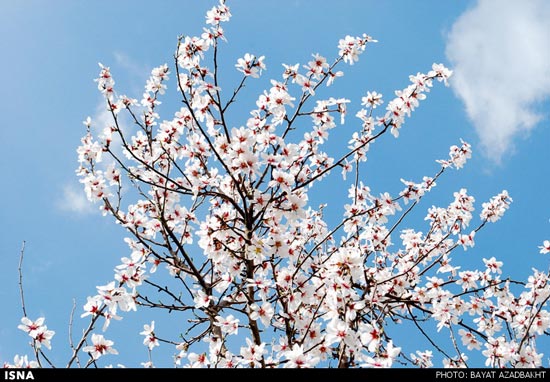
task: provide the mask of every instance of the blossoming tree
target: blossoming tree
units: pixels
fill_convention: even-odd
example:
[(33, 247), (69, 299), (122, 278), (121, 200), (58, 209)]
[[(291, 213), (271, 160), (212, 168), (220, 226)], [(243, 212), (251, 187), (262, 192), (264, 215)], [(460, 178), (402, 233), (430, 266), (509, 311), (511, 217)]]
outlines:
[[(547, 303), (550, 298), (549, 274), (535, 270), (525, 283), (502, 277), (501, 264), (494, 256), (484, 260), (485, 269), (462, 270), (452, 259), (453, 252), (472, 247), (478, 230), (500, 219), (513, 201), (505, 190), (484, 204), (478, 217), (474, 217), (474, 198), (464, 189), (458, 190), (449, 206), (428, 208), (424, 231), (404, 227), (404, 220), (448, 170), (463, 168), (472, 151), (466, 141), (451, 147), (447, 159), (438, 160), (438, 171), (417, 181), (404, 181), (402, 190), (374, 195), (362, 179), (361, 166), (376, 141), (391, 135), (397, 139), (405, 122), (437, 81), (446, 84), (452, 71), (437, 63), (425, 74), (410, 75), (410, 84), (397, 92), (385, 108), (381, 93), (367, 92), (351, 125), (354, 131), (343, 156), (333, 158), (324, 151), (331, 129), (345, 122), (348, 98), (318, 98), (318, 89), (339, 80), (342, 65), (353, 65), (374, 39), (367, 35), (340, 39), (336, 58), (331, 61), (316, 53), (306, 65), (283, 65), (282, 77), (271, 80), (270, 88), (257, 96), (256, 109), (246, 112), (236, 104), (246, 82), (261, 76), (265, 68), (264, 57), (247, 54), (234, 65), (243, 77), (231, 92), (222, 96), (219, 81), (218, 53), (225, 38), (222, 26), (232, 15), (223, 0), (206, 14), (206, 27), (200, 37), (179, 37), (173, 65), (165, 64), (153, 69), (140, 101), (118, 93), (109, 67), (101, 66), (97, 84), (112, 118), (99, 136), (92, 135), (94, 120), (85, 120), (87, 131), (78, 150), (78, 175), (89, 200), (99, 204), (103, 213), (127, 229), (130, 252), (116, 267), (113, 281), (97, 287), (97, 293), (87, 299), (82, 314), (89, 322), (80, 339), (71, 344), (72, 354), (66, 367), (99, 365), (105, 356), (118, 354), (107, 332), (111, 319), (120, 320), (123, 312), (149, 308), (181, 315), (182, 326), (171, 331), (147, 321), (142, 332), (143, 344), (153, 353), (158, 345), (173, 347), (174, 365), (197, 367), (389, 367), (396, 364), (431, 368), (435, 351), (448, 367), (468, 366), (469, 353), (480, 352), (488, 367), (536, 367), (542, 364), (542, 353), (537, 350), (536, 338), (547, 333), (550, 323)], [(324, 205), (312, 206), (307, 195), (317, 192), (332, 172), (341, 173), (341, 184), (349, 187), (348, 200), (342, 205), (341, 218), (335, 223), (323, 216)], [(20, 327), (31, 337), (36, 360), (17, 355), (12, 366), (45, 366), (53, 332), (44, 325), (44, 318), (23, 317)], [(393, 331), (396, 323), (409, 324), (433, 346), (406, 355)], [(183, 106), (167, 119), (161, 119), (157, 111), (171, 77)], [(238, 114), (243, 126), (230, 126), (229, 114)], [(429, 334), (425, 328), (433, 323), (438, 335)], [(550, 252), (550, 242), (544, 241), (540, 252)], [(450, 339), (449, 346), (441, 344), (438, 338)], [(328, 205), (339, 202), (326, 198)]]

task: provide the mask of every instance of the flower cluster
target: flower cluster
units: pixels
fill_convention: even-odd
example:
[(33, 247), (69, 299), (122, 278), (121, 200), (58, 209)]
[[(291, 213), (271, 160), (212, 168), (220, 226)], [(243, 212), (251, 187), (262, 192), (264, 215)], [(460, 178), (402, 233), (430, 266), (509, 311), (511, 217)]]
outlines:
[(18, 355), (14, 356), (14, 360), (13, 364), (5, 363), (3, 364), (3, 368), (13, 368), (17, 369), (30, 368), (38, 368), (39, 366), (38, 362), (36, 361), (29, 361), (27, 355), (22, 356)]
[(118, 354), (118, 351), (112, 347), (114, 343), (114, 341), (106, 340), (103, 335), (96, 334), (92, 334), (91, 338), (92, 340), (92, 345), (83, 347), (82, 351), (89, 353), (93, 360), (97, 360), (102, 356), (108, 354), (114, 354), (114, 355)]
[(254, 78), (259, 78), (261, 71), (267, 69), (264, 62), (265, 56), (257, 57), (248, 53), (242, 58), (239, 58), (237, 63), (235, 66), (237, 70), (241, 72), (246, 76), (250, 76)]
[(432, 70), (425, 74), (419, 73), (410, 76), (411, 83), (406, 89), (395, 91), (396, 98), (389, 102), (386, 108), (387, 112), (383, 118), (379, 119), (379, 123), (384, 124), (390, 124), (392, 135), (397, 138), (399, 135), (399, 130), (404, 122), (406, 117), (410, 116), (412, 111), (419, 105), (419, 101), (426, 99), (426, 94), (433, 85), (433, 80), (444, 81), (447, 85), (447, 79), (451, 76), (452, 72), (441, 64), (433, 64)]
[(359, 60), (359, 55), (365, 50), (367, 42), (378, 42), (370, 36), (364, 33), (361, 37), (353, 37), (348, 35), (343, 39), (339, 40), (338, 48), (339, 50), (339, 55), (343, 58), (344, 62), (348, 63), (352, 65)]
[[(503, 263), (493, 256), (478, 261), (479, 269), (458, 266), (455, 259), (473, 248), (482, 228), (502, 218), (512, 201), (506, 190), (484, 203), (478, 216), (474, 197), (460, 187), (446, 205), (429, 207), (419, 230), (410, 228), (407, 220), (448, 171), (461, 169), (473, 154), (467, 142), (451, 146), (448, 159), (440, 160), (431, 175), (405, 181), (397, 190), (375, 192), (364, 183), (363, 164), (375, 142), (390, 134), (397, 138), (401, 128), (436, 82), (446, 83), (452, 72), (440, 64), (433, 64), (427, 74), (417, 73), (377, 117), (384, 96), (370, 89), (360, 101), (337, 97), (321, 97), (320, 85), (330, 85), (344, 74), (337, 65), (356, 63), (373, 37), (346, 37), (339, 41), (337, 57), (332, 61), (316, 52), (306, 64), (283, 65), (282, 78), (271, 80), (244, 121), (228, 117), (246, 82), (265, 74), (265, 57), (247, 53), (235, 64), (241, 78), (231, 93), (221, 93), (217, 55), (226, 36), (220, 25), (232, 16), (224, 0), (207, 12), (204, 34), (178, 38), (173, 80), (182, 102), (171, 118), (161, 121), (157, 108), (169, 84), (170, 67), (165, 64), (153, 69), (140, 102), (116, 93), (110, 69), (102, 65), (97, 82), (113, 120), (94, 138), (91, 120), (85, 120), (86, 134), (78, 148), (79, 176), (89, 201), (100, 203), (102, 211), (127, 230), (130, 253), (115, 267), (113, 280), (97, 287), (97, 293), (87, 299), (82, 316), (91, 319), (69, 367), (82, 350), (92, 355), (88, 366), (107, 354), (117, 354), (113, 342), (93, 332), (100, 322), (107, 331), (111, 321), (123, 318), (118, 314), (145, 307), (180, 315), (182, 324), (172, 332), (158, 320), (145, 324), (140, 334), (150, 359), (141, 365), (153, 367), (151, 355), (158, 346), (173, 346), (175, 367), (391, 367), (397, 363), (422, 367), (465, 367), (471, 365), (471, 352), (477, 352), (490, 367), (540, 367), (543, 354), (537, 350), (537, 338), (550, 329), (549, 274), (535, 270), (525, 284), (502, 277)], [(432, 350), (410, 349), (395, 334), (395, 324), (415, 330), (433, 344), (429, 324), (451, 341)], [(333, 172), (341, 171), (348, 190), (339, 220), (334, 218), (334, 200), (316, 207), (313, 202), (327, 196), (327, 189), (318, 190), (320, 182), (333, 182)], [(360, 102), (346, 150), (333, 158), (325, 148), (333, 131), (346, 123), (347, 111)], [(52, 335), (39, 319), (35, 322), (25, 318), (22, 327), (36, 343), (48, 346)], [(123, 128), (123, 115), (134, 124), (133, 130)], [(540, 253), (550, 253), (550, 243), (544, 240)]]
[(40, 349), (42, 345), (51, 350), (51, 340), (55, 334), (55, 332), (51, 330), (48, 330), (46, 325), (44, 325), (45, 318), (41, 317), (34, 321), (31, 320), (27, 317), (23, 317), (21, 320), (21, 324), (17, 327), (21, 330), (27, 333), (33, 340), (33, 345)]
[[(372, 116), (383, 102), (381, 93), (369, 90), (361, 100), (362, 108), (356, 114), (362, 126), (352, 134), (347, 154), (334, 159), (322, 150), (337, 122), (344, 124), (350, 100), (343, 98), (318, 99), (308, 106), (322, 82), (329, 85), (344, 73), (335, 69), (340, 61), (354, 65), (372, 37), (346, 37), (339, 42), (338, 56), (332, 64), (317, 52), (306, 65), (283, 65), (282, 81), (271, 80), (271, 87), (260, 94), (245, 126), (227, 126), (225, 115), (250, 76), (258, 79), (265, 69), (264, 57), (247, 53), (234, 65), (244, 76), (230, 98), (224, 102), (218, 84), (216, 59), (219, 41), (225, 38), (219, 23), (229, 20), (229, 8), (222, 2), (207, 13), (209, 28), (199, 37), (180, 37), (176, 54), (176, 80), (183, 104), (171, 120), (157, 124), (156, 106), (166, 87), (169, 69), (165, 64), (153, 70), (141, 103), (144, 119), (135, 121), (141, 129), (122, 141), (126, 172), (131, 183), (139, 182), (142, 199), (122, 210), (120, 201), (110, 202), (114, 195), (122, 195), (121, 168), (102, 170), (95, 167), (108, 143), (94, 141), (89, 132), (78, 152), (83, 180), (90, 199), (102, 199), (106, 210), (136, 238), (128, 241), (133, 253), (116, 268), (115, 282), (99, 287), (97, 296), (89, 298), (84, 314), (118, 319), (117, 312), (135, 309), (138, 305), (193, 312), (196, 329), (209, 322), (203, 334), (177, 342), (175, 364), (193, 367), (230, 366), (258, 366), (313, 367), (334, 358), (340, 366), (390, 367), (397, 358), (425, 368), (434, 365), (432, 351), (418, 351), (407, 358), (389, 335), (387, 322), (398, 316), (416, 326), (431, 318), (440, 332), (461, 325), (458, 335), (468, 351), (482, 351), (491, 364), (537, 364), (539, 357), (530, 333), (544, 331), (547, 325), (541, 310), (536, 326), (529, 323), (535, 313), (526, 303), (512, 308), (501, 299), (543, 304), (542, 300), (525, 292), (519, 301), (500, 278), (502, 263), (494, 258), (484, 259), (485, 271), (462, 269), (454, 264), (451, 253), (458, 248), (474, 248), (476, 233), (487, 223), (500, 219), (512, 200), (505, 191), (483, 205), (478, 226), (473, 228), (475, 201), (465, 188), (456, 192), (449, 206), (428, 208), (426, 233), (402, 228), (397, 244), (393, 232), (406, 215), (434, 188), (439, 177), (450, 168), (461, 169), (471, 156), (471, 146), (464, 141), (450, 148), (448, 159), (438, 161), (441, 170), (432, 176), (424, 176), (420, 182), (401, 180), (406, 187), (392, 196), (388, 191), (375, 196), (359, 178), (351, 185), (341, 224), (333, 226), (324, 219), (322, 211), (309, 207), (309, 189), (340, 166), (344, 177), (366, 159), (371, 145), (387, 131), (397, 137), (406, 117), (410, 117), (437, 80), (446, 83), (452, 72), (438, 63), (427, 73), (410, 76), (411, 83), (387, 104), (384, 116)], [(169, 276), (180, 281), (188, 296), (148, 280), (163, 262)], [(533, 355), (498, 359), (481, 346), (498, 349), (506, 344)], [(98, 80), (110, 106), (115, 98), (110, 72), (103, 66)], [(136, 290), (147, 283), (173, 301), (161, 306)], [(153, 321), (143, 329), (144, 345), (151, 351), (160, 343)], [(523, 319), (506, 341), (497, 336), (503, 329), (503, 318)], [(444, 357), (445, 366), (467, 366), (468, 356), (460, 351), (455, 357)], [(309, 128), (296, 143), (290, 139), (302, 117), (309, 118)], [(232, 348), (228, 336), (243, 336), (244, 346)], [(188, 351), (198, 341), (206, 344), (208, 351)], [(213, 69), (202, 64), (210, 53), (214, 58)], [(273, 328), (273, 336), (268, 341), (260, 328)], [(125, 102), (132, 118), (135, 102)], [(533, 275), (533, 289), (542, 283)], [(192, 253), (198, 246), (204, 258)], [(113, 111), (115, 126), (119, 115)]]

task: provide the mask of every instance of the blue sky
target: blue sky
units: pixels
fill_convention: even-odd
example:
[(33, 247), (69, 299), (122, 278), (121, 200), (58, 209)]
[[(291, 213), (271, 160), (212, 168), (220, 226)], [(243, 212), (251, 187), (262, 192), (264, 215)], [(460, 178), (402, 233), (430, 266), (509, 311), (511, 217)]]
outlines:
[[(550, 87), (550, 55), (549, 4), (541, 0), (515, 2), (487, 0), (414, 2), (405, 0), (324, 2), (302, 0), (277, 2), (242, 0), (229, 3), (234, 18), (225, 27), (229, 43), (222, 46), (221, 68), (228, 93), (238, 76), (232, 64), (246, 52), (266, 56), (267, 72), (247, 88), (242, 98), (242, 116), (233, 115), (235, 125), (244, 123), (258, 91), (269, 86), (269, 78), (280, 78), (282, 64), (306, 63), (313, 53), (336, 57), (339, 38), (366, 33), (380, 41), (369, 46), (357, 65), (342, 67), (346, 74), (332, 90), (334, 96), (352, 99), (350, 110), (359, 110), (361, 96), (374, 89), (390, 100), (395, 90), (407, 87), (409, 74), (429, 71), (433, 62), (443, 62), (456, 72), (450, 88), (438, 84), (403, 127), (398, 141), (389, 136), (374, 145), (368, 161), (365, 181), (374, 191), (396, 193), (401, 189), (400, 178), (415, 180), (438, 171), (434, 160), (447, 157), (448, 148), (462, 138), (472, 144), (474, 155), (464, 170), (448, 172), (422, 204), (421, 213), (433, 204), (445, 205), (452, 200), (452, 192), (465, 188), (476, 198), (479, 213), (482, 202), (506, 188), (515, 201), (503, 220), (478, 233), (475, 248), (463, 253), (465, 263), (481, 267), (483, 258), (494, 256), (504, 261), (504, 272), (518, 278), (525, 278), (533, 267), (548, 269), (548, 258), (538, 254), (538, 246), (550, 236), (550, 149), (549, 103)], [(199, 35), (204, 23), (204, 14), (215, 2), (177, 1), (150, 2), (146, 1), (40, 1), (3, 2), (0, 9), (0, 49), (4, 58), (0, 63), (4, 88), (0, 95), (2, 122), (0, 126), (0, 173), (4, 175), (0, 195), (0, 242), (1, 270), (0, 361), (11, 361), (14, 355), (30, 353), (25, 334), (16, 328), (22, 315), (18, 287), (17, 263), (22, 241), (26, 241), (24, 272), (27, 309), (32, 319), (45, 314), (48, 327), (56, 331), (52, 360), (62, 363), (66, 359), (68, 318), (75, 298), (78, 315), (87, 296), (95, 293), (95, 286), (109, 282), (120, 257), (128, 255), (123, 230), (83, 202), (83, 193), (74, 173), (77, 166), (76, 148), (85, 129), (81, 122), (89, 115), (100, 116), (100, 98), (93, 80), (98, 74), (98, 62), (110, 66), (120, 91), (139, 99), (150, 69), (166, 62), (171, 65), (178, 34)], [(143, 318), (131, 313), (120, 323), (114, 323), (109, 333), (123, 357), (105, 361), (132, 365), (148, 359), (138, 333), (151, 317), (147, 312)], [(334, 144), (347, 142), (355, 122), (351, 112), (346, 126), (334, 133)], [(163, 108), (166, 119), (178, 104), (172, 81)], [(416, 227), (423, 222), (419, 214), (405, 224)], [(541, 351), (550, 358), (549, 342)], [(326, 192), (337, 196), (338, 188)], [(335, 212), (340, 202), (334, 197)]]

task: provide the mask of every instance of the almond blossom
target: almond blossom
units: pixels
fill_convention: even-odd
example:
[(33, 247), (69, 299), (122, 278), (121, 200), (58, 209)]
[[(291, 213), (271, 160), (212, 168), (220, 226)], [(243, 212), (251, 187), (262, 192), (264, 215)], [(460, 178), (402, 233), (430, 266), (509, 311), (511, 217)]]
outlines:
[(153, 320), (150, 325), (146, 324), (142, 327), (145, 329), (139, 334), (144, 336), (143, 344), (149, 348), (149, 350), (151, 350), (155, 347), (160, 346), (158, 339), (155, 334), (154, 329), (155, 331), (155, 323)]
[[(447, 158), (417, 165), (426, 175), (387, 182), (387, 190), (367, 185), (367, 164), (379, 141), (398, 138), (405, 122), (414, 126), (414, 113), (426, 102), (429, 91), (440, 82), (446, 85), (453, 71), (440, 64), (427, 65), (427, 71), (410, 75), (384, 106), (381, 93), (370, 89), (360, 100), (326, 95), (335, 79), (343, 76), (342, 64), (354, 65), (375, 39), (368, 35), (342, 37), (332, 55), (313, 54), (306, 63), (284, 64), (271, 80), (260, 78), (266, 74), (266, 57), (247, 52), (237, 60), (233, 74), (240, 76), (233, 88), (226, 87), (218, 57), (227, 38), (222, 25), (232, 17), (229, 6), (222, 0), (207, 12), (201, 36), (179, 36), (172, 63), (161, 63), (152, 69), (139, 99), (120, 94), (109, 67), (100, 64), (97, 86), (112, 120), (105, 126), (95, 126), (102, 121), (85, 119), (86, 132), (77, 151), (77, 174), (89, 201), (98, 205), (102, 213), (126, 230), (128, 251), (113, 267), (112, 278), (99, 284), (84, 303), (81, 315), (89, 324), (72, 350), (69, 367), (78, 363), (82, 352), (91, 354), (89, 366), (107, 354), (117, 354), (113, 342), (93, 332), (101, 324), (105, 330), (115, 330), (128, 311), (152, 310), (177, 316), (177, 325), (161, 339), (155, 331), (155, 320), (143, 326), (143, 344), (151, 351), (161, 343), (172, 348), (170, 363), (183, 367), (391, 367), (396, 365), (466, 367), (476, 360), (489, 367), (540, 367), (545, 356), (536, 343), (550, 329), (550, 283), (548, 273), (533, 268), (525, 283), (503, 276), (504, 264), (491, 254), (479, 254), (476, 244), (489, 224), (503, 219), (513, 200), (505, 189), (480, 205), (468, 189), (454, 183), (448, 199), (434, 206), (432, 196), (453, 170), (461, 170), (472, 156), (472, 145), (461, 140), (449, 148)], [(43, 318), (33, 321), (24, 316), (19, 327), (31, 336), (35, 350), (49, 346), (54, 332), (46, 329)], [(266, 89), (255, 94), (247, 115), (236, 104), (251, 77)], [(412, 344), (400, 338), (396, 325), (420, 338)], [(330, 145), (337, 134), (345, 136), (341, 149)], [(542, 254), (550, 252), (548, 239), (538, 248)], [(122, 128), (124, 118), (132, 123), (132, 129)], [(165, 102), (176, 93), (179, 103)], [(159, 365), (151, 360), (141, 366)]]
[(92, 345), (83, 347), (82, 350), (85, 352), (91, 353), (90, 354), (94, 360), (98, 359), (102, 356), (108, 354), (114, 354), (115, 356), (119, 352), (111, 346), (115, 343), (109, 340), (106, 340), (103, 335), (92, 334), (91, 338), (92, 342)]
[(550, 253), (550, 242), (549, 240), (545, 240), (542, 246), (539, 246), (540, 250), (540, 253), (543, 254)]
[(34, 346), (39, 349), (43, 344), (46, 348), (51, 349), (51, 340), (55, 334), (56, 331), (48, 330), (46, 325), (44, 325), (45, 317), (40, 317), (34, 321), (30, 320), (28, 317), (24, 317), (21, 319), (21, 323), (18, 328), (27, 333), (33, 340)]

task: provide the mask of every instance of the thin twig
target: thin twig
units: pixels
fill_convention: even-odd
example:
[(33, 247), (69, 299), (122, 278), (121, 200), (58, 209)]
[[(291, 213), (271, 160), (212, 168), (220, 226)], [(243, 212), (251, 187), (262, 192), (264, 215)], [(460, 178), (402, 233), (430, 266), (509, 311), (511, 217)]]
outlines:
[(37, 354), (41, 355), (50, 366), (50, 367), (55, 368), (55, 366), (48, 358), (42, 350), (43, 349), (38, 349), (38, 353)]
[[(70, 347), (74, 353), (75, 349), (73, 339), (73, 327), (74, 315), (76, 308), (76, 301), (73, 297), (73, 305), (70, 313), (69, 326), (68, 334)], [(77, 356), (75, 360), (79, 367), (81, 367), (80, 362), (78, 356)]]
[(23, 240), (20, 253), (18, 269), (19, 277), (19, 286), (21, 302), (22, 309), (24, 317), (27, 317), (27, 314), (25, 304), (24, 296), (23, 281), (23, 277), (22, 268), (24, 256), (25, 246), (26, 242), (24, 241)]
[(409, 313), (410, 317), (417, 328), (422, 334), (430, 343), (435, 349), (448, 358), (451, 359), (451, 358), (443, 349), (439, 347), (423, 329), (417, 321), (416, 317), (412, 312), (409, 305), (407, 303), (407, 309)]
[[(96, 314), (91, 320), (87, 328), (83, 332), (83, 334), (77, 346), (73, 349), (73, 353), (67, 364), (66, 368), (70, 368), (73, 362), (78, 359), (78, 353), (82, 348), (85, 345), (87, 337), (92, 330), (94, 329), (96, 321), (102, 316), (107, 306), (103, 306)], [(89, 365), (85, 366), (88, 367)]]

